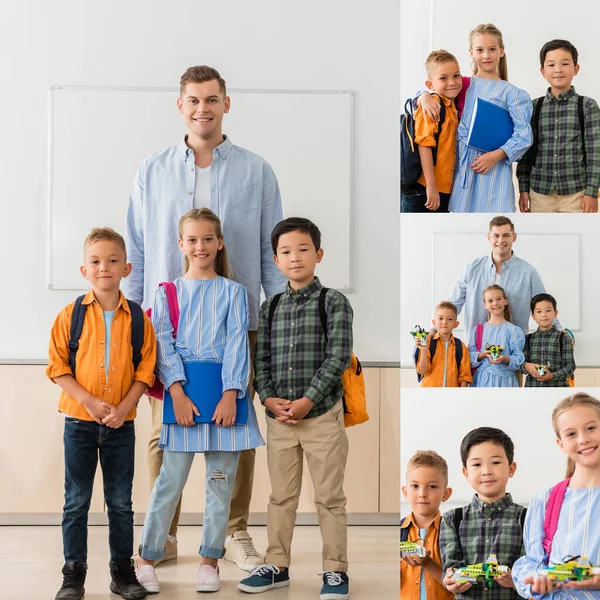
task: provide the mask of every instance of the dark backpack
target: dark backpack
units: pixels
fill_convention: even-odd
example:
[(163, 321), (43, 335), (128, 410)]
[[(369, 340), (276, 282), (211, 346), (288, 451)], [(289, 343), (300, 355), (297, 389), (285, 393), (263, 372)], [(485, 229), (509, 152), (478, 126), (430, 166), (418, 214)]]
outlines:
[[(457, 365), (457, 369), (459, 373), (463, 355), (463, 346), (462, 341), (458, 338), (454, 337), (456, 350), (455, 355)], [(432, 337), (429, 348), (429, 356), (430, 364), (432, 360), (437, 348), (437, 342), (438, 340)], [(415, 364), (415, 369), (419, 358), (419, 348), (415, 347), (413, 357)], [(418, 382), (420, 383), (424, 376), (417, 371)]]
[(401, 536), (400, 540), (401, 542), (405, 542), (409, 541), (408, 538), (409, 533), (408, 528), (402, 528), (406, 519), (407, 518), (402, 518), (400, 523), (401, 529)]
[[(77, 298), (74, 305), (71, 322), (70, 333), (70, 338), (68, 346), (69, 350), (69, 364), (74, 378), (76, 378), (76, 356), (79, 346), (79, 341), (83, 328), (84, 320), (88, 305), (82, 303), (86, 295), (82, 295)], [(129, 308), (131, 312), (132, 346), (132, 360), (135, 372), (136, 371), (142, 358), (142, 349), (144, 341), (144, 312), (140, 305), (128, 299)]]
[[(545, 97), (541, 96), (537, 101), (531, 124), (532, 124), (533, 136), (534, 140), (530, 151), (533, 156), (532, 164), (535, 164), (537, 158), (539, 142), (539, 124), (542, 105)], [(584, 104), (584, 96), (578, 96), (578, 117), (581, 134), (584, 165), (587, 165), (587, 160), (584, 135), (585, 131)]]
[[(401, 128), (400, 136), (401, 146), (401, 189), (407, 189), (413, 186), (418, 180), (422, 173), (422, 167), (418, 149), (418, 145), (414, 143), (415, 135), (415, 126), (412, 99), (408, 99), (405, 104), (405, 113), (401, 115), (401, 120), (400, 124)], [(433, 164), (436, 165), (437, 159), (437, 149), (439, 138), (446, 115), (446, 108), (440, 97), (440, 117), (438, 126), (438, 130), (434, 137), (435, 141), (435, 145), (432, 149), (433, 155)]]

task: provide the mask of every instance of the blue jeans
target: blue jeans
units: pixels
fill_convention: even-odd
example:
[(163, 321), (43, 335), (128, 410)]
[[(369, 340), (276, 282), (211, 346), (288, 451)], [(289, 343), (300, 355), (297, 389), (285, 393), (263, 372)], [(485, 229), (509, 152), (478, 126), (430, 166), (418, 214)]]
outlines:
[(410, 188), (401, 191), (401, 213), (448, 213), (450, 194), (440, 192), (440, 206), (434, 212), (424, 207), (427, 200), (426, 187), (418, 183), (416, 183)]
[[(168, 531), (191, 468), (196, 453), (190, 452), (171, 452), (165, 449), (160, 473), (154, 484), (143, 531), (139, 553), (141, 557), (147, 560), (157, 560), (163, 557)], [(240, 452), (204, 452), (206, 467), (206, 499), (203, 523), (203, 537), (199, 552), (201, 556), (213, 559), (221, 559), (225, 552), (224, 547), (231, 501)]]
[(64, 557), (66, 563), (87, 566), (87, 523), (92, 494), (94, 478), (99, 458), (103, 476), (104, 496), (108, 515), (109, 527), (110, 568), (116, 568), (130, 563), (133, 552), (133, 530), (132, 487), (134, 471), (135, 430), (133, 420), (127, 421), (118, 429), (113, 429), (97, 423), (66, 417), (64, 432), (65, 492), (62, 526)]

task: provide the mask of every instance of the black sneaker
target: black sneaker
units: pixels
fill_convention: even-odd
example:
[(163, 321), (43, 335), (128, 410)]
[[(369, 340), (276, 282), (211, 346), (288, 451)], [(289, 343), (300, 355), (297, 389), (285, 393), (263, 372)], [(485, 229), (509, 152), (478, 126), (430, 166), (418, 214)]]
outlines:
[(125, 600), (138, 600), (146, 597), (148, 593), (146, 589), (139, 583), (136, 577), (133, 563), (130, 563), (115, 569), (111, 568), (110, 571), (111, 576), (110, 591), (115, 594), (121, 595)]
[(86, 576), (86, 568), (80, 565), (73, 565), (65, 564), (62, 570), (63, 578), (63, 582), (62, 586), (56, 595), (55, 600), (78, 600), (82, 598), (85, 593), (84, 585)]

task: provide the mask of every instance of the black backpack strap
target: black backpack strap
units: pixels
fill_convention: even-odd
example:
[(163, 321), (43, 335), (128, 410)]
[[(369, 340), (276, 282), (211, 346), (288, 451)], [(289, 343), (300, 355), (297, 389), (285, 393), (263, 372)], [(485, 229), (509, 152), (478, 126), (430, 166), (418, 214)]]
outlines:
[(454, 527), (457, 535), (459, 535), (460, 527), (461, 522), (463, 518), (463, 509), (462, 507), (454, 510), (453, 517), (452, 522), (453, 520)]
[(409, 531), (409, 527), (403, 527), (403, 526), (405, 522), (406, 518), (402, 518), (400, 524), (401, 528), (400, 541), (403, 542), (408, 542)]
[(137, 369), (142, 359), (142, 350), (144, 342), (144, 312), (141, 306), (135, 302), (128, 300), (128, 304), (131, 312), (132, 346), (132, 360), (134, 368), (134, 373)]
[(325, 301), (328, 288), (323, 287), (321, 290), (318, 301), (319, 303), (318, 310), (319, 308), (319, 315), (323, 331), (326, 341), (328, 340), (328, 321)]
[(525, 342), (523, 352), (526, 357), (529, 356), (530, 352), (530, 347), (531, 333), (530, 333), (525, 336)]
[(463, 345), (460, 339), (455, 337), (455, 354), (457, 369), (458, 376), (460, 376), (460, 370), (462, 361), (463, 353)]
[(521, 514), (520, 519), (521, 527), (522, 531), (524, 531), (525, 519), (526, 521), (527, 508), (524, 508), (524, 509)]
[(438, 149), (439, 139), (442, 129), (443, 124), (445, 120), (446, 114), (446, 107), (441, 97), (438, 96), (439, 101), (440, 105), (440, 115), (438, 125), (438, 130), (434, 137), (435, 145), (432, 149), (433, 166), (436, 166)]
[(437, 339), (433, 336), (432, 336), (429, 348), (430, 358), (430, 364), (436, 352), (437, 346)]
[(544, 99), (544, 95), (538, 99), (538, 100), (535, 106), (534, 112), (532, 120), (533, 142), (532, 147), (535, 153), (535, 156), (533, 160), (533, 165), (536, 162), (539, 142), (539, 125), (542, 106)]
[(578, 96), (578, 116), (581, 134), (582, 142), (582, 146), (584, 165), (587, 165), (587, 158), (585, 144), (585, 126), (584, 103), (584, 96)]
[(69, 352), (69, 363), (74, 379), (76, 376), (76, 354), (78, 350), (80, 337), (82, 332), (87, 306), (83, 301), (85, 298), (85, 294), (77, 298), (74, 305), (71, 321), (70, 332), (70, 339), (68, 344)]
[(275, 311), (280, 300), (282, 295), (282, 293), (274, 295), (269, 306), (268, 316), (268, 320), (269, 330), (271, 329)]

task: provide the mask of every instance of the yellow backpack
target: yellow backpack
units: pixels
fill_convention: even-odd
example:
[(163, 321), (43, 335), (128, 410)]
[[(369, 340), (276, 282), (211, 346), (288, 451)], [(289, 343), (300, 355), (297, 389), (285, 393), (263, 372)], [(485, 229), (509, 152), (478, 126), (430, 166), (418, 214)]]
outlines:
[[(366, 422), (369, 418), (366, 407), (366, 396), (363, 369), (357, 357), (352, 353), (351, 363), (342, 376), (342, 382), (344, 390), (343, 400), (344, 410), (344, 422), (346, 427), (348, 427)], [(327, 315), (325, 305), (325, 299), (328, 288), (322, 287), (319, 298), (319, 315), (323, 332), (327, 341), (328, 336)], [(274, 313), (282, 294), (277, 294), (272, 299), (269, 308), (268, 321), (269, 329), (271, 329)]]

